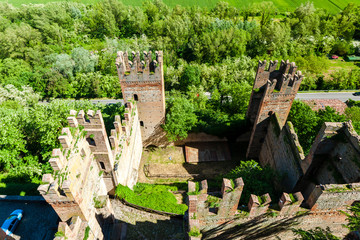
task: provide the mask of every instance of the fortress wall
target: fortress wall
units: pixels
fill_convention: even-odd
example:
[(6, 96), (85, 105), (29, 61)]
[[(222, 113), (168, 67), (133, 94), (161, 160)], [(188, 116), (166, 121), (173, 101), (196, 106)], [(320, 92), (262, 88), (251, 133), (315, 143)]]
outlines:
[(260, 152), (259, 159), (262, 166), (270, 165), (271, 168), (274, 169), (285, 176), (282, 182), (286, 191), (291, 191), (299, 179), (303, 174), (300, 167), (300, 163), (304, 157), (303, 151), (293, 127), (291, 123), (287, 122), (281, 130), (281, 126), (279, 122), (279, 118), (275, 112), (271, 117), (266, 136)]
[[(135, 185), (137, 181), (139, 168), (142, 154), (142, 147), (141, 128), (139, 122), (137, 109), (138, 109), (137, 105), (133, 105), (133, 103), (129, 103), (126, 109), (125, 118), (122, 122), (121, 131), (116, 132), (117, 126), (112, 131), (112, 136), (110, 137), (111, 143), (115, 158), (116, 171), (116, 175), (119, 183), (123, 185), (131, 188)], [(120, 123), (116, 123), (113, 125), (117, 125)]]
[(352, 122), (346, 122), (341, 130), (338, 134), (338, 136), (335, 136), (334, 139), (337, 143), (335, 147), (331, 152), (330, 155), (333, 161), (332, 161), (336, 168), (340, 173), (343, 179), (347, 183), (356, 182), (360, 182), (360, 137), (355, 131), (351, 123)]
[(313, 211), (331, 211), (346, 210), (347, 207), (352, 205), (356, 201), (360, 201), (360, 183), (352, 183), (350, 184), (335, 184), (317, 185), (313, 185), (311, 192), (306, 202), (307, 206)]
[[(354, 197), (359, 199), (358, 193), (324, 193), (317, 200), (317, 206), (322, 208), (311, 210), (300, 207), (304, 199), (300, 192), (289, 194), (284, 192), (278, 202), (278, 207), (275, 207), (268, 193), (261, 196), (251, 195), (248, 204), (248, 210), (238, 210), (238, 204), (244, 185), (241, 178), (235, 180), (233, 185), (229, 179), (223, 179), (222, 191), (222, 197), (217, 209), (209, 208), (207, 188), (206, 180), (202, 181), (198, 192), (195, 191), (195, 183), (189, 181), (189, 190), (188, 203), (189, 209), (188, 220), (189, 226), (188, 230), (195, 226), (199, 228), (206, 239), (216, 237), (219, 239), (240, 239), (244, 238), (255, 239), (295, 239), (292, 229), (298, 229), (309, 230), (318, 227), (325, 229), (329, 227), (334, 234), (339, 237), (343, 237), (350, 231), (342, 226), (346, 223), (346, 215), (338, 211), (340, 205), (351, 204)], [(340, 203), (336, 204), (336, 198), (340, 198)], [(226, 211), (229, 214), (221, 214)], [(346, 211), (346, 207), (341, 209)]]

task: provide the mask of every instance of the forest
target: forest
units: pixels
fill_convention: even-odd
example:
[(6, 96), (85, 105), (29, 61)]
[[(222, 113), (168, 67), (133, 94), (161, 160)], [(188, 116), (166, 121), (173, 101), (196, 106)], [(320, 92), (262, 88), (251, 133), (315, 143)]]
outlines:
[[(303, 4), (291, 12), (280, 12), (272, 2), (262, 2), (248, 8), (236, 8), (225, 2), (219, 2), (212, 8), (169, 6), (158, 0), (144, 2), (142, 6), (128, 6), (117, 0), (106, 0), (87, 5), (77, 2), (56, 2), (39, 5), (24, 5), (16, 7), (4, 2), (0, 3), (0, 124), (4, 126), (0, 130), (0, 170), (2, 178), (20, 177), (24, 179), (37, 179), (43, 173), (50, 171), (47, 161), (53, 148), (59, 146), (57, 136), (62, 127), (66, 125), (66, 118), (70, 109), (102, 109), (106, 121), (123, 109), (118, 106), (95, 106), (87, 101), (74, 101), (61, 99), (121, 98), (121, 90), (115, 66), (116, 51), (151, 51), (162, 50), (164, 54), (164, 69), (167, 104), (167, 122), (164, 126), (170, 141), (186, 137), (189, 131), (203, 131), (232, 139), (247, 128), (245, 115), (255, 75), (258, 60), (288, 59), (296, 62), (305, 77), (300, 90), (360, 89), (360, 69), (357, 63), (342, 61), (343, 57), (360, 54), (360, 5), (348, 4), (342, 11), (335, 13), (322, 9), (316, 9), (312, 3)], [(352, 119), (356, 126), (360, 126), (360, 108), (354, 104), (343, 117), (330, 110), (325, 110), (323, 115), (312, 112), (311, 128), (296, 123), (296, 114), (291, 115), (297, 132), (310, 132), (314, 134), (323, 121)], [(292, 111), (308, 112), (313, 111), (296, 102)], [(300, 137), (304, 144), (312, 138)], [(338, 60), (328, 59), (333, 55), (339, 56)], [(49, 100), (49, 105), (38, 102)]]

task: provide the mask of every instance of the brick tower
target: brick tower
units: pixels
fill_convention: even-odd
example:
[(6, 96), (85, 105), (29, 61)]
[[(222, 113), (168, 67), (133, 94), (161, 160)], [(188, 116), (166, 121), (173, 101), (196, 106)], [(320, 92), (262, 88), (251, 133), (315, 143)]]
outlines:
[(140, 53), (132, 52), (132, 61), (129, 60), (128, 53), (119, 51), (117, 56), (116, 63), (124, 100), (126, 102), (132, 99), (136, 101), (138, 107), (139, 119), (141, 128), (142, 138), (144, 145), (151, 144), (151, 137), (160, 129), (160, 125), (164, 123), (165, 119), (165, 93), (164, 88), (163, 65), (162, 51), (155, 51), (156, 59), (152, 59), (152, 53), (144, 52), (141, 57)]
[(268, 70), (266, 70), (266, 61), (259, 61), (258, 68), (253, 88), (247, 113), (247, 117), (253, 126), (248, 149), (247, 150), (247, 158), (258, 159), (262, 144), (267, 131), (270, 117), (273, 113), (277, 113), (281, 122), (281, 128), (285, 123), (287, 118), (292, 104), (301, 83), (303, 76), (299, 70), (296, 73), (297, 67), (294, 62), (290, 63), (288, 59), (286, 62), (282, 60), (279, 70), (276, 70), (279, 61), (271, 61)]

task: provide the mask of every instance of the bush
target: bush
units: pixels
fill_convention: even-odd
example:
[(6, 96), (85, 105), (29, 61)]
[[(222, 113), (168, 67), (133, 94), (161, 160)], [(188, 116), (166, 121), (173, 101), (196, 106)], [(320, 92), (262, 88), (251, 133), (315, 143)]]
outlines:
[(253, 160), (249, 161), (242, 161), (239, 166), (232, 170), (227, 174), (226, 174), (220, 178), (224, 178), (234, 179), (242, 177), (245, 185), (242, 194), (240, 201), (241, 204), (247, 204), (251, 194), (261, 195), (267, 193), (269, 193), (272, 199), (277, 199), (279, 194), (275, 191), (274, 186), (274, 182), (278, 180), (278, 175), (277, 177), (276, 172), (269, 167), (262, 168), (259, 164)]
[(189, 232), (188, 235), (193, 237), (197, 237), (201, 236), (200, 230), (195, 226), (193, 226)]
[(138, 183), (134, 186), (134, 190), (132, 190), (126, 186), (119, 184), (116, 189), (116, 195), (121, 199), (123, 199), (130, 203), (159, 211), (163, 211), (178, 214), (184, 214), (188, 207), (184, 204), (178, 204), (176, 199), (174, 195), (169, 191), (176, 191), (177, 187), (173, 186), (163, 185), (157, 185), (142, 183)]

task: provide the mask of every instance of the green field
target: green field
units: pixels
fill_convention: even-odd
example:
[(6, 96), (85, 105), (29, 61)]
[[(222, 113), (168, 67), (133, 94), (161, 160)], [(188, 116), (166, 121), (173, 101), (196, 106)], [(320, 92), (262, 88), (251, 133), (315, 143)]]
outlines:
[[(352, 2), (360, 4), (360, 0), (315, 0), (314, 3), (315, 7), (320, 8), (324, 8), (332, 12), (337, 12), (345, 7), (348, 3)], [(171, 7), (178, 5), (185, 6), (190, 6), (197, 5), (201, 7), (206, 7), (210, 8), (214, 7), (218, 0), (202, 0), (198, 1), (188, 0), (164, 0), (162, 1)], [(275, 0), (272, 1), (275, 5), (281, 12), (291, 11), (302, 4), (305, 3), (309, 0)], [(56, 1), (57, 0), (8, 0), (7, 2), (15, 6), (19, 6), (23, 4), (30, 4), (28, 3), (38, 4)], [(262, 2), (262, 0), (223, 0), (230, 3), (230, 5), (240, 8), (242, 8), (251, 4), (254, 3)], [(123, 1), (125, 4), (137, 6), (141, 6), (143, 0), (134, 0), (130, 1)], [(88, 4), (92, 4), (97, 2), (101, 0), (86, 0), (82, 1), (76, 1)]]

